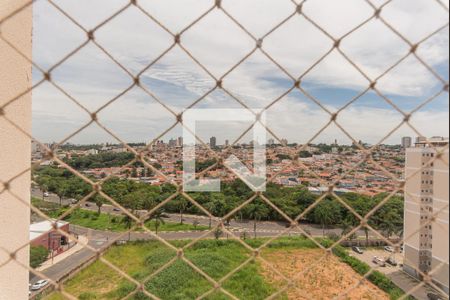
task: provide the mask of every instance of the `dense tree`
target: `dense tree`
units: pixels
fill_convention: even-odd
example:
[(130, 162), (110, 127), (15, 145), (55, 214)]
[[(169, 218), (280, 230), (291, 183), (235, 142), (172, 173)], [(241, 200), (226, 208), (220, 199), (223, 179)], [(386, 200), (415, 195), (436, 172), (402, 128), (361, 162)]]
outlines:
[(143, 195), (140, 199), (141, 199), (141, 208), (145, 210), (149, 211), (154, 208), (157, 204), (157, 200), (158, 196), (156, 193), (152, 192), (145, 191), (144, 190)]
[(101, 196), (97, 194), (97, 195), (94, 196), (94, 199), (93, 199), (96, 205), (98, 210), (97, 212), (100, 216), (101, 211), (101, 207), (106, 203), (106, 200)]
[(350, 233), (353, 229), (354, 228), (352, 222), (347, 219), (345, 219), (340, 223), (340, 227), (342, 230), (341, 236), (343, 237)]
[(342, 220), (341, 207), (338, 202), (333, 200), (325, 199), (318, 204), (315, 208), (313, 213), (313, 217), (316, 223), (321, 224), (323, 230), (323, 234), (325, 237), (325, 230), (327, 226), (333, 225), (340, 224)]
[(163, 219), (164, 213), (165, 212), (161, 209), (160, 209), (156, 211), (151, 215), (149, 220), (150, 220), (154, 221), (155, 231), (156, 235), (158, 235), (158, 230), (161, 224), (165, 224), (164, 217)]
[(62, 206), (62, 202), (63, 198), (67, 196), (69, 192), (69, 186), (67, 180), (63, 179), (59, 179), (60, 182), (58, 182), (54, 189), (54, 192), (58, 195), (60, 203), (60, 206)]
[[(214, 211), (215, 207), (215, 203), (212, 201), (208, 202), (207, 202), (203, 204), (203, 207), (211, 213)], [(212, 218), (210, 214), (209, 219), (209, 227), (211, 230), (212, 226)]]
[(289, 155), (285, 154), (277, 154), (277, 158), (280, 160), (290, 160), (291, 158)]
[(250, 204), (245, 207), (245, 210), (248, 217), (253, 220), (254, 224), (254, 236), (256, 239), (257, 235), (257, 223), (263, 219), (263, 218), (267, 218), (268, 214), (269, 214), (269, 210), (266, 205), (260, 201), (256, 201), (256, 202)]
[[(373, 217), (371, 217), (372, 223), (377, 230), (379, 230), (388, 238), (395, 234), (399, 236), (402, 234), (403, 229), (403, 225), (404, 203), (403, 198), (397, 196), (393, 196), (382, 205), (373, 215)], [(386, 200), (389, 194), (383, 193), (374, 197), (374, 201), (377, 205)]]
[(225, 196), (221, 193), (213, 193), (211, 196), (211, 201), (213, 204), (211, 213), (215, 216), (218, 217), (223, 217), (227, 212), (227, 201)]
[(196, 164), (195, 168), (197, 173), (198, 173), (216, 164), (216, 161), (214, 160), (207, 160), (205, 161), (197, 161)]
[(176, 205), (180, 213), (180, 224), (182, 224), (183, 226), (184, 222), (183, 215), (187, 208), (189, 203), (188, 202), (185, 198), (181, 197), (178, 198), (180, 199), (177, 199)]
[(48, 191), (48, 187), (47, 183), (43, 183), (40, 185), (40, 189), (42, 193), (42, 200), (44, 200), (45, 196), (44, 197), (45, 193), (49, 192)]
[(41, 246), (31, 246), (30, 249), (30, 266), (33, 268), (37, 268), (48, 259), (49, 252), (45, 247)]
[(332, 148), (334, 148), (330, 145), (324, 144), (318, 144), (316, 147), (319, 149), (320, 153), (330, 153), (332, 152)]
[(125, 225), (128, 230), (128, 239), (130, 242), (131, 238), (131, 231), (130, 231), (132, 227), (135, 222), (133, 218), (127, 214), (122, 218), (121, 222)]
[[(105, 153), (99, 153), (101, 154), (74, 157), (70, 159), (65, 159), (65, 162), (74, 168), (78, 170), (82, 170), (96, 168), (101, 168), (118, 167), (123, 166), (127, 164), (134, 159), (134, 154), (126, 152), (122, 153), (114, 153), (109, 152)], [(136, 165), (140, 165), (139, 163)]]
[(309, 158), (313, 156), (313, 154), (308, 151), (306, 151), (304, 150), (300, 152), (299, 155), (300, 158)]
[[(361, 224), (360, 220), (350, 210), (345, 208), (337, 199), (328, 197), (322, 200), (319, 204), (304, 215), (301, 215), (317, 201), (319, 196), (312, 194), (305, 186), (289, 187), (283, 187), (273, 183), (269, 183), (264, 194), (269, 200), (291, 218), (302, 216), (301, 221), (306, 221), (322, 225), (324, 232), (327, 226), (339, 226), (343, 231), (343, 235)], [(368, 223), (371, 227), (381, 232), (387, 237), (402, 235), (404, 202), (403, 198), (399, 196), (393, 196), (386, 201), (388, 194), (381, 194), (371, 197), (353, 193), (347, 193), (339, 197), (358, 214), (363, 217), (371, 213)], [(113, 177), (105, 181), (102, 186), (102, 191), (121, 205), (131, 211), (144, 210), (149, 211), (169, 197), (177, 193), (177, 187), (171, 184), (164, 184), (160, 186), (155, 186), (130, 180)], [(231, 182), (221, 182), (221, 193), (188, 193), (194, 200), (216, 217), (222, 218), (255, 194), (246, 184), (239, 180)], [(78, 200), (82, 199), (92, 191), (92, 187), (81, 179), (66, 170), (52, 166), (39, 168), (33, 173), (33, 178), (42, 191), (54, 192), (61, 197), (70, 197)], [(243, 220), (260, 220), (287, 221), (280, 214), (260, 201), (256, 201), (239, 211), (233, 217)], [(181, 196), (179, 196), (164, 205), (164, 211), (180, 214), (180, 223), (185, 213), (196, 214), (205, 214), (197, 207)], [(96, 198), (89, 200), (96, 203), (99, 208), (104, 204)], [(366, 239), (369, 240), (369, 229), (363, 227), (366, 233)], [(383, 205), (375, 211), (371, 211), (383, 201)]]

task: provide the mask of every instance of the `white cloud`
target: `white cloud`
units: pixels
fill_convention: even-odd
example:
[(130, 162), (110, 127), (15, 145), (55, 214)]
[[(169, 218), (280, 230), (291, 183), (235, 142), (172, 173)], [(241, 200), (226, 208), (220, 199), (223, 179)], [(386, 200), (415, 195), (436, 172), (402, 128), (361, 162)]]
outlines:
[[(173, 43), (173, 37), (162, 29), (136, 8), (132, 7), (96, 32), (96, 38), (108, 51), (133, 73), (139, 72)], [(54, 71), (54, 79), (92, 111), (116, 95), (131, 83), (131, 78), (91, 44)], [(219, 10), (214, 9), (210, 14), (182, 35), (182, 44), (217, 77), (221, 76), (255, 47), (255, 42)], [(141, 76), (144, 84), (170, 106), (178, 111), (206, 92), (215, 84), (214, 80), (182, 51), (176, 47)], [(267, 37), (262, 47), (293, 76), (299, 76), (332, 47), (332, 41), (302, 17), (298, 15)], [(372, 79), (378, 76), (409, 51), (409, 47), (378, 20), (374, 20), (342, 41), (342, 48)], [(266, 57), (258, 51), (224, 79), (224, 85), (250, 106), (258, 108), (267, 106), (293, 83)], [(35, 8), (34, 58), (39, 65), (49, 67), (86, 39), (84, 33), (48, 4), (38, 4)], [(418, 41), (447, 22), (448, 18), (434, 1), (411, 0), (397, 0), (386, 6), (381, 15), (412, 41)], [(373, 9), (363, 0), (318, 0), (306, 2), (304, 12), (333, 36), (340, 37), (373, 14)], [(142, 106), (147, 101), (153, 101), (148, 96), (138, 95), (134, 101), (128, 100), (126, 105), (118, 102), (108, 108), (108, 126), (115, 126), (126, 139), (134, 140), (145, 137), (145, 130), (132, 130), (142, 125), (153, 133), (161, 131), (166, 124), (165, 113), (155, 104)], [(223, 6), (254, 35), (258, 38), (297, 9), (290, 0), (223, 0)], [(271, 109), (277, 130), (291, 140), (303, 140), (324, 122), (320, 108), (299, 103), (298, 97), (291, 97)], [(380, 81), (380, 88), (392, 97), (404, 96), (422, 99), (437, 87), (437, 80), (414, 59), (408, 59)], [(304, 81), (318, 89), (350, 90), (359, 91), (368, 86), (368, 81), (335, 51), (305, 77)], [(174, 33), (178, 32), (214, 5), (213, 1), (201, 0), (157, 0), (139, 2), (142, 7)], [(355, 134), (375, 143), (378, 135), (394, 127), (398, 116), (393, 110), (357, 105), (348, 110), (345, 126), (355, 129)], [(74, 1), (60, 0), (56, 2), (86, 28), (91, 29), (129, 2), (117, 0)], [(54, 120), (59, 115), (65, 115), (57, 134), (50, 129), (38, 133), (45, 140), (52, 140), (66, 132), (67, 123), (79, 121), (78, 117), (67, 114), (67, 108), (56, 104), (58, 96), (47, 89), (34, 94), (36, 122), (35, 128), (43, 131), (42, 120)], [(448, 63), (448, 29), (425, 42), (419, 49), (419, 53), (432, 67), (439, 68)], [(418, 125), (431, 135), (448, 134), (442, 125), (448, 122), (448, 114), (425, 111), (417, 114)], [(216, 92), (201, 103), (199, 107), (219, 107), (237, 104)], [(365, 123), (380, 126), (375, 135), (373, 127), (360, 125)], [(439, 122), (420, 121), (429, 119), (434, 114)]]

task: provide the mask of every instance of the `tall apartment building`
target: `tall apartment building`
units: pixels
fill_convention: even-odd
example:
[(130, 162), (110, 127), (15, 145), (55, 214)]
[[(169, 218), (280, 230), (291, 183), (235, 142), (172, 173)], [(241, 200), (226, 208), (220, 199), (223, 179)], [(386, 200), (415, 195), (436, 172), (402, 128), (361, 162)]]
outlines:
[(211, 137), (210, 140), (210, 147), (213, 149), (217, 147), (217, 138), (215, 137)]
[(406, 166), (405, 175), (408, 179), (405, 188), (405, 221), (404, 236), (407, 240), (405, 242), (405, 255), (404, 270), (411, 275), (418, 278), (422, 277), (420, 272), (427, 274), (440, 266), (442, 267), (432, 274), (433, 281), (445, 291), (449, 293), (449, 267), (448, 263), (449, 253), (449, 211), (447, 206), (449, 202), (449, 170), (448, 166), (449, 156), (448, 148), (441, 157), (446, 163), (439, 159), (435, 160), (438, 153), (449, 143), (448, 139), (434, 137), (429, 140), (422, 138), (417, 139), (415, 147), (406, 149)]
[(410, 137), (403, 137), (401, 143), (401, 144), (404, 149), (409, 148), (412, 146), (412, 138)]
[(46, 150), (42, 149), (41, 145), (36, 142), (37, 141), (32, 140), (31, 145), (31, 154), (33, 159), (42, 159), (43, 155), (44, 155), (45, 151)]
[(169, 146), (170, 148), (174, 148), (177, 147), (177, 142), (178, 144), (177, 140), (172, 138), (172, 139), (169, 140)]
[(184, 143), (183, 141), (183, 137), (178, 137), (177, 142), (177, 146), (179, 147), (183, 147)]

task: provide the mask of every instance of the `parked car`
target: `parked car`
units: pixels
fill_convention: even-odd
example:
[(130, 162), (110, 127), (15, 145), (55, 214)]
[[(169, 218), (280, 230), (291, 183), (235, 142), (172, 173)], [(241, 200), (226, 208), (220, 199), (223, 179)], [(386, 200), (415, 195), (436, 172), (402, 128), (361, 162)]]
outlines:
[(35, 291), (39, 290), (44, 287), (48, 284), (48, 281), (46, 280), (40, 280), (38, 281), (34, 284), (31, 286), (31, 291)]
[(393, 253), (395, 252), (395, 249), (394, 248), (390, 246), (386, 246), (385, 248), (384, 246), (384, 250), (388, 252)]
[(49, 197), (49, 193), (48, 192), (44, 192), (43, 195), (45, 197)]
[(444, 298), (437, 294), (433, 293), (428, 293), (427, 296), (429, 300), (443, 300)]
[(385, 261), (382, 259), (376, 256), (375, 256), (372, 261), (373, 263), (378, 265), (382, 267), (385, 267), (386, 265)]
[(386, 263), (387, 263), (392, 266), (397, 266), (398, 264), (394, 258), (392, 257), (388, 257), (390, 258), (386, 259)]
[(352, 247), (352, 250), (357, 253), (359, 254), (363, 254), (365, 252), (359, 247), (356, 246)]
[(118, 208), (114, 207), (113, 210), (115, 212), (120, 212), (122, 211)]

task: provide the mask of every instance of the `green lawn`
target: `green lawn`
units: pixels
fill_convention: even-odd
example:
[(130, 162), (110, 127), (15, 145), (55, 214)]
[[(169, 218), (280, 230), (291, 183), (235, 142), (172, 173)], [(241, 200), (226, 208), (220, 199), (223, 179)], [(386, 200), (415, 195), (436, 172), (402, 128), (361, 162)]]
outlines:
[(57, 213), (60, 209), (60, 208), (59, 204), (45, 201), (40, 198), (32, 197), (31, 199), (31, 203), (32, 205), (51, 217), (53, 217), (55, 213)]
[[(105, 258), (135, 279), (142, 282), (162, 266), (175, 257), (176, 253), (169, 248), (155, 241), (147, 242), (134, 242), (112, 248), (106, 253)], [(212, 284), (181, 259), (177, 259), (171, 266), (145, 282), (146, 290), (162, 299), (173, 300), (181, 300), (194, 299), (207, 292), (213, 288)], [(119, 299), (130, 292), (135, 288), (133, 284), (122, 278), (106, 265), (100, 262), (96, 262), (64, 284), (66, 291), (82, 300), (101, 299)], [(250, 257), (251, 253), (239, 243), (232, 241), (223, 241), (210, 240), (201, 241), (186, 251), (185, 256), (214, 280), (219, 280), (245, 261)], [(244, 267), (224, 282), (223, 287), (238, 298), (251, 300), (264, 299), (276, 292), (276, 288), (267, 283), (260, 273), (261, 269), (258, 262), (251, 262)], [(214, 292), (204, 299), (211, 300), (225, 300), (231, 298), (220, 292)], [(48, 300), (58, 300), (65, 298), (55, 293), (43, 299)], [(149, 299), (144, 295), (139, 293), (130, 299), (139, 300)], [(181, 246), (187, 242), (175, 241), (174, 245)], [(287, 299), (283, 297), (279, 299)]]
[[(64, 290), (68, 293), (75, 296), (80, 300), (103, 299), (119, 300), (123, 298), (135, 289), (135, 285), (124, 279), (120, 275), (103, 263), (98, 261), (82, 271), (75, 277), (64, 284)], [(43, 299), (47, 300), (55, 300), (66, 299), (60, 293), (54, 293)]]
[[(108, 230), (120, 232), (128, 229), (126, 224), (123, 221), (123, 216), (120, 216), (102, 213), (100, 215), (97, 213), (92, 211), (77, 209), (64, 219), (72, 224), (98, 230)], [(208, 227), (199, 225), (195, 226), (191, 224), (184, 224), (176, 223), (166, 222), (159, 225), (158, 231), (200, 231), (207, 230)], [(146, 221), (146, 225), (150, 230), (155, 231), (156, 229), (154, 220)]]
[[(163, 300), (182, 300), (195, 299), (213, 288), (212, 284), (203, 276), (192, 269), (190, 265), (177, 256), (176, 252), (158, 241), (137, 241), (113, 247), (103, 256), (110, 262), (139, 282), (145, 283), (146, 290)], [(65, 291), (82, 300), (94, 300), (120, 299), (128, 295), (136, 289), (135, 285), (124, 278), (104, 263), (97, 261), (64, 284)], [(218, 281), (235, 269), (253, 255), (238, 242), (227, 240), (203, 240), (196, 243), (185, 251), (185, 257), (210, 277)], [(222, 287), (239, 299), (259, 300), (264, 299), (272, 295), (281, 287), (280, 283), (269, 283), (263, 275), (263, 269), (258, 262), (252, 261), (222, 283)], [(263, 250), (262, 257), (275, 251), (288, 251), (298, 249), (312, 249), (317, 248), (316, 244), (308, 239), (300, 237), (284, 237), (272, 242)], [(388, 280), (382, 273), (371, 281), (389, 294), (391, 299), (398, 299), (403, 293)], [(339, 247), (336, 255), (362, 275), (367, 271), (359, 272), (359, 266), (364, 264), (347, 260), (347, 250)], [(231, 298), (217, 290), (203, 299), (210, 300), (226, 300)], [(264, 243), (266, 239), (250, 239), (245, 241), (252, 247), (258, 247)], [(64, 300), (63, 296), (57, 293), (53, 293), (42, 300)], [(149, 300), (143, 293), (138, 293), (128, 299), (135, 300)], [(156, 275), (153, 274), (167, 263), (176, 258), (174, 262)], [(189, 241), (171, 241), (177, 247), (183, 247)], [(275, 299), (282, 300), (287, 300), (287, 295), (283, 294)], [(323, 245), (328, 245), (328, 241), (322, 241)]]
[[(120, 216), (102, 213), (100, 215), (96, 212), (82, 209), (76, 209), (64, 220), (73, 224), (97, 230), (107, 230), (119, 232), (125, 231), (128, 229), (126, 225), (123, 221), (123, 216)], [(41, 199), (32, 197), (32, 204), (48, 215), (49, 217), (56, 218), (66, 211), (67, 208), (61, 208), (58, 204), (44, 201)], [(195, 226), (192, 224), (183, 224), (170, 222), (165, 222), (164, 224), (160, 224), (157, 231), (202, 231), (210, 229), (206, 226), (200, 226), (202, 225)], [(153, 231), (156, 231), (155, 220), (146, 221), (146, 227)]]

